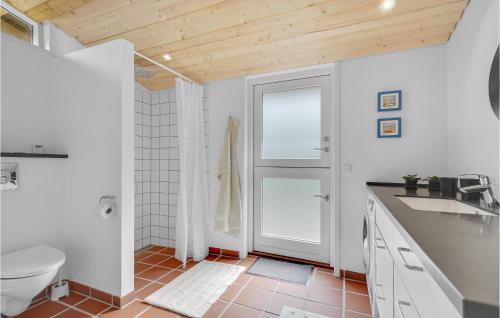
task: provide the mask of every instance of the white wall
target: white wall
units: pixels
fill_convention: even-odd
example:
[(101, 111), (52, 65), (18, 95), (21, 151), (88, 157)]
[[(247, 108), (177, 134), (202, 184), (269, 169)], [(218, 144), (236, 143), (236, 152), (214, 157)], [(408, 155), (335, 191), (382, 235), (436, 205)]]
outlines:
[(47, 50), (51, 51), (55, 55), (62, 55), (86, 48), (79, 41), (72, 37), (68, 35), (63, 31), (57, 27), (52, 23), (48, 21), (44, 21), (42, 24), (43, 34), (43, 47)]
[(40, 244), (44, 244), (65, 250), (64, 231), (64, 217), (66, 210), (66, 159), (7, 158), (2, 158), (1, 163), (17, 163), (19, 171), (19, 190), (2, 191), (1, 236), (1, 253), (3, 254)]
[[(365, 209), (365, 181), (382, 181), (403, 182), (401, 176), (410, 173), (417, 173), (422, 176), (436, 175), (441, 176), (446, 175), (447, 168), (446, 103), (446, 66), (444, 45), (345, 61), (340, 63), (341, 89), (341, 186), (341, 258), (342, 268), (362, 272), (362, 216)], [(402, 138), (386, 139), (376, 139), (376, 118), (402, 116)], [(402, 89), (403, 93), (402, 111), (377, 113), (377, 92), (395, 89)], [(352, 171), (346, 171), (344, 164), (352, 164)]]
[[(68, 161), (67, 189), (68, 207), (66, 213), (65, 226), (66, 232), (65, 239), (69, 278), (115, 295), (123, 295), (133, 290), (133, 253), (134, 249), (133, 216), (133, 159), (133, 95), (134, 91), (133, 74), (133, 47), (129, 42), (118, 40), (68, 54), (58, 58), (53, 70), (52, 89), (53, 103), (58, 106), (57, 115), (61, 121), (65, 147), (70, 157)], [(119, 216), (105, 220), (98, 215), (99, 198), (104, 195), (114, 195), (118, 204)]]
[[(2, 35), (2, 103), (1, 108), (2, 132), (2, 151), (16, 151), (31, 152), (31, 144), (38, 143), (45, 145), (47, 152), (68, 153), (70, 159), (34, 159), (2, 158), (2, 162), (19, 162), (19, 190), (2, 192), (2, 253), (42, 243), (61, 248), (67, 255), (66, 277), (117, 295), (124, 295), (133, 290), (133, 94), (133, 48), (131, 44), (121, 40), (82, 50), (56, 58), (52, 53), (11, 38)], [(106, 221), (98, 217), (98, 199), (103, 194), (116, 195), (119, 207), (119, 215)]]
[(3, 152), (31, 152), (33, 144), (41, 144), (46, 146), (46, 151), (56, 153), (64, 150), (58, 126), (53, 115), (55, 111), (54, 105), (50, 102), (49, 81), (49, 76), (53, 58), (51, 54), (41, 48), (35, 47), (30, 44), (1, 33), (1, 62), (2, 92), (1, 96), (2, 108), (2, 127), (1, 146)]
[[(48, 52), (2, 33), (1, 38), (1, 78), (1, 152), (31, 152), (32, 144), (45, 144), (47, 152), (64, 152), (64, 146), (59, 136), (60, 126), (53, 115), (54, 109), (50, 99), (49, 86), (49, 71), (53, 58)], [(2, 254), (39, 244), (47, 244), (64, 250), (64, 215), (66, 208), (66, 159), (1, 158), (2, 163), (18, 163), (20, 189), (1, 192), (1, 250)]]
[(206, 96), (208, 96), (209, 114), (208, 124), (209, 128), (209, 150), (208, 154), (209, 166), (209, 200), (210, 210), (209, 214), (210, 228), (210, 237), (209, 246), (235, 250), (240, 250), (240, 240), (224, 233), (218, 232), (214, 230), (214, 222), (220, 183), (217, 177), (219, 159), (223, 149), (224, 138), (227, 131), (228, 117), (232, 116), (240, 121), (240, 125), (237, 143), (237, 155), (240, 173), (240, 181), (243, 176), (244, 143), (243, 134), (245, 129), (244, 108), (245, 102), (244, 98), (245, 82), (244, 77), (207, 83), (205, 86)]
[(499, 25), (498, 21), (499, 13), (499, 0), (472, 0), (469, 4), (457, 26), (447, 46), (447, 78), (449, 151), (448, 158), (449, 172), (451, 176), (466, 173), (478, 173), (485, 174), (494, 178), (493, 182), (498, 183), (498, 146), (499, 142), (498, 133), (498, 121), (491, 108), (488, 93), (488, 86), (489, 74), (492, 60), (499, 43)]

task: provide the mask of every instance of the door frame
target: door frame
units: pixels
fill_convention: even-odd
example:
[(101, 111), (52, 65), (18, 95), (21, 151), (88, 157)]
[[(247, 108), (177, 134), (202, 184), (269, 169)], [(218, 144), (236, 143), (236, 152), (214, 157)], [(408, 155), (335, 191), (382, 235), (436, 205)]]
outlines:
[(339, 187), (341, 178), (340, 173), (340, 80), (340, 69), (338, 63), (330, 64), (309, 67), (293, 70), (277, 72), (245, 77), (244, 88), (245, 107), (244, 116), (244, 155), (242, 191), (243, 214), (242, 219), (240, 250), (240, 257), (245, 258), (253, 249), (253, 206), (254, 198), (253, 194), (254, 184), (253, 180), (254, 156), (253, 149), (254, 121), (253, 99), (254, 85), (319, 76), (330, 76), (330, 150), (330, 218), (329, 231), (334, 234), (330, 236), (330, 264), (334, 269), (334, 273), (338, 278), (340, 274), (341, 257), (340, 206), (341, 200)]

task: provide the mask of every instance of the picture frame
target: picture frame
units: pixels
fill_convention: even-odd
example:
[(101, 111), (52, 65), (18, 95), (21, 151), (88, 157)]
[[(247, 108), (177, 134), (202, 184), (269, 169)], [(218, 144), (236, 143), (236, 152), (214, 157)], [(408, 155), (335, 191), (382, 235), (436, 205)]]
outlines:
[(398, 111), (402, 109), (402, 90), (392, 90), (394, 91), (389, 91), (379, 92), (378, 95), (378, 111), (380, 112), (391, 111)]
[(377, 120), (377, 138), (400, 138), (402, 134), (401, 133), (402, 126), (401, 121), (401, 117), (393, 117), (389, 118), (381, 118)]

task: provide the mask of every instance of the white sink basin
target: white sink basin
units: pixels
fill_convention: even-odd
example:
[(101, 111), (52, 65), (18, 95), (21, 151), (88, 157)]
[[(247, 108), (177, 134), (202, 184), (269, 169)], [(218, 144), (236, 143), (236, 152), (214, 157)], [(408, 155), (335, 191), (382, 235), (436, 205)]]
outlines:
[(464, 214), (487, 215), (496, 215), (483, 210), (460, 202), (455, 200), (445, 199), (424, 198), (416, 197), (398, 197), (399, 199), (411, 208), (415, 210), (452, 213)]

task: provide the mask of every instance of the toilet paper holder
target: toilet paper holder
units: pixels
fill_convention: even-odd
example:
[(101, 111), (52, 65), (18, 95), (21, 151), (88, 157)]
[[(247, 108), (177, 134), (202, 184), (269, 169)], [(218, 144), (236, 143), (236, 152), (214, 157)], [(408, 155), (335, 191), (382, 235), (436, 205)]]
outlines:
[(101, 204), (103, 200), (115, 200), (115, 196), (109, 195), (104, 195), (102, 196), (101, 196), (99, 201)]

